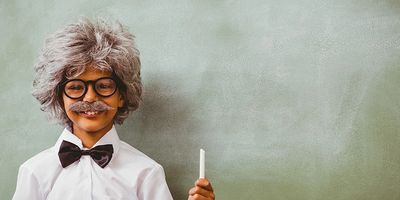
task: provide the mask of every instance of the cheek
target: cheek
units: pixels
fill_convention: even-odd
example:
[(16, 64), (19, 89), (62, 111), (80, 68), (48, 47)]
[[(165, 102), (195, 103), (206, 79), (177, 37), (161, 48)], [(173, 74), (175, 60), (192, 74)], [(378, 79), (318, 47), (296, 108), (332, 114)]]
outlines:
[(108, 117), (105, 117), (109, 120), (113, 119), (116, 115), (117, 113), (117, 109), (113, 109), (113, 110), (106, 111), (106, 116)]
[(66, 97), (65, 96), (64, 94), (63, 99), (63, 103), (62, 101), (63, 105), (61, 106), (63, 106), (65, 111), (68, 112), (69, 108), (71, 105), (72, 104), (74, 103), (72, 100)]
[(80, 100), (71, 99), (64, 95), (63, 96), (63, 104), (64, 110), (68, 118), (72, 121), (73, 121), (73, 119), (79, 116), (79, 114), (75, 112), (69, 110), (70, 106), (79, 101)]
[(76, 113), (71, 111), (69, 111), (69, 108), (74, 102), (69, 99), (63, 98), (63, 107), (66, 114), (69, 119), (75, 115), (76, 115)]
[(114, 109), (112, 111), (116, 110), (114, 111), (118, 110), (119, 107), (121, 107), (121, 101), (117, 98), (113, 99), (109, 99), (102, 101), (105, 103), (109, 106), (113, 107)]
[(122, 97), (119, 93), (118, 90), (112, 97), (105, 99), (104, 100), (104, 101), (107, 105), (112, 106), (112, 107), (117, 109), (123, 106), (124, 102), (123, 98)]

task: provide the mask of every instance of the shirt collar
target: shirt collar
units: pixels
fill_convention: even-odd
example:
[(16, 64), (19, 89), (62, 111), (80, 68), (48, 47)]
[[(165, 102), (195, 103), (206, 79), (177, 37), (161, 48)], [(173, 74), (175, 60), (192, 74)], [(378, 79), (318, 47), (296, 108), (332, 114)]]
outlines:
[[(92, 148), (99, 145), (112, 144), (114, 150), (114, 154), (118, 152), (119, 148), (119, 144), (120, 140), (114, 125), (113, 125), (111, 129), (98, 141), (97, 142)], [(58, 150), (63, 140), (70, 142), (76, 145), (81, 149), (83, 149), (83, 145), (81, 140), (75, 135), (71, 132), (69, 128), (65, 128), (55, 144), (55, 148)]]

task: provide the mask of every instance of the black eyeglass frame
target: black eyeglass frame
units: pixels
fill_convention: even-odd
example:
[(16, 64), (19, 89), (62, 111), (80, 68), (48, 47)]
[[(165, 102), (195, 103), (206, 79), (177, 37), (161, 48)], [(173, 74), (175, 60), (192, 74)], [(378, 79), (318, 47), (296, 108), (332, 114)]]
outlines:
[[(59, 89), (62, 89), (64, 94), (69, 98), (72, 99), (79, 99), (86, 95), (89, 85), (91, 85), (93, 89), (98, 96), (106, 98), (107, 97), (109, 97), (115, 94), (115, 93), (120, 87), (120, 82), (117, 78), (113, 77), (102, 77), (100, 78), (95, 80), (91, 80), (85, 81), (81, 79), (73, 79), (67, 80), (61, 84)], [(83, 82), (85, 86), (85, 90), (80, 97), (72, 97), (67, 94), (65, 90), (66, 83), (67, 84), (73, 81), (79, 81)], [(109, 95), (103, 95), (98, 92), (95, 86), (98, 81), (101, 80), (105, 80), (103, 79), (109, 79), (113, 81), (116, 85), (116, 87), (114, 91)]]

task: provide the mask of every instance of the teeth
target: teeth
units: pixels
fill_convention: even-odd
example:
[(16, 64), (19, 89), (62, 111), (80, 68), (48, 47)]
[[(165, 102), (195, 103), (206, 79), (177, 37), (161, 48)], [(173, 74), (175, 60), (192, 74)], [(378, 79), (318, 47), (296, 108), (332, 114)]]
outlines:
[(94, 115), (98, 114), (98, 111), (88, 111), (84, 112), (86, 115)]

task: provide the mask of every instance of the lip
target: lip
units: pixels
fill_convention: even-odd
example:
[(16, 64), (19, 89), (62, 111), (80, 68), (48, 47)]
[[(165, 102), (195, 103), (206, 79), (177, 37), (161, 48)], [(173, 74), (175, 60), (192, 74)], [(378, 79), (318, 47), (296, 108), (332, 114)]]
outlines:
[(103, 113), (105, 111), (88, 111), (84, 112), (78, 112), (79, 115), (85, 118), (92, 119), (97, 117)]

